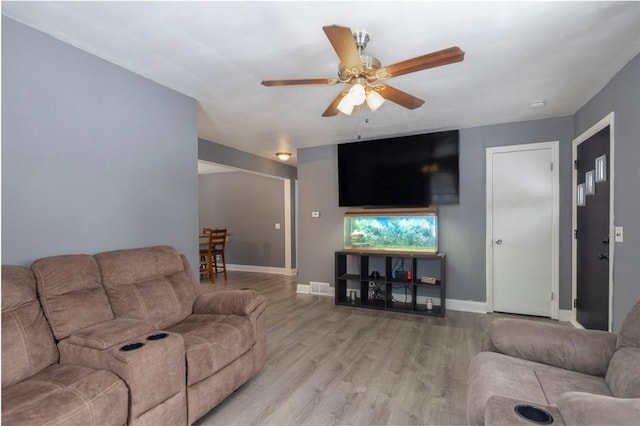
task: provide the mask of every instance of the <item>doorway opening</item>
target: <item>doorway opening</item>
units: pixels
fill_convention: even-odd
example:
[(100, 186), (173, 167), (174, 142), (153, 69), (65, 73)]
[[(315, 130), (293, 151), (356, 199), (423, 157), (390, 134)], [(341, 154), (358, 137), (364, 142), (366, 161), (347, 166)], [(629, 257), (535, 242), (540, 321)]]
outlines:
[[(258, 272), (291, 275), (297, 274), (297, 214), (298, 210), (296, 193), (297, 180), (282, 177), (234, 167), (198, 159), (199, 183), (199, 221), (201, 226), (222, 223), (233, 228), (229, 241), (229, 253), (241, 261), (227, 265), (230, 271)], [(211, 175), (211, 177), (202, 179), (202, 175)]]

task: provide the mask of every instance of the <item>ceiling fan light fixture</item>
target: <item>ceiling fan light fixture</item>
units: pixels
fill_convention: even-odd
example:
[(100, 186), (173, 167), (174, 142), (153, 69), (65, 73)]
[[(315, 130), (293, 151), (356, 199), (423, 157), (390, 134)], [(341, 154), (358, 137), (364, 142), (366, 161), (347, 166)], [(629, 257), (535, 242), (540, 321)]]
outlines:
[(353, 105), (360, 105), (364, 103), (366, 98), (366, 94), (365, 89), (363, 85), (359, 83), (354, 83), (347, 95)]
[(385, 101), (385, 100), (377, 91), (373, 90), (369, 90), (369, 92), (366, 98), (366, 101), (368, 106), (371, 111), (375, 112)]
[(278, 159), (282, 161), (287, 161), (290, 159), (291, 155), (291, 153), (287, 152), (278, 152), (275, 154)]
[(338, 110), (342, 113), (350, 116), (352, 113), (355, 105), (354, 104), (351, 100), (349, 94), (346, 94), (339, 103), (337, 107)]

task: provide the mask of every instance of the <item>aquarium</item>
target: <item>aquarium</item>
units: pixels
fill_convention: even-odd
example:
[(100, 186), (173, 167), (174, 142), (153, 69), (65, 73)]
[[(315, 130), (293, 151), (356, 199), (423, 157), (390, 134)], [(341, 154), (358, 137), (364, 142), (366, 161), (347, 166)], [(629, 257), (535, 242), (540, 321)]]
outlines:
[(350, 210), (345, 213), (344, 222), (344, 249), (358, 252), (375, 251), (430, 253), (438, 253), (438, 225), (437, 208), (424, 208), (422, 209), (370, 209)]

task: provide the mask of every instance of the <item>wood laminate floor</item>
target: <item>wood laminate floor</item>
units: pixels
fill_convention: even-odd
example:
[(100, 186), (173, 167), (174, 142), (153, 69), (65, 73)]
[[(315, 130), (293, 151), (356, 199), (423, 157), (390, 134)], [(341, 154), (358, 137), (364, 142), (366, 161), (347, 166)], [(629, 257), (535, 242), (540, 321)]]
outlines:
[(332, 297), (296, 294), (296, 277), (246, 272), (229, 272), (229, 281), (218, 279), (214, 285), (202, 280), (203, 291), (250, 288), (259, 292), (267, 298), (267, 334), (268, 348), (266, 366), (253, 378), (197, 422), (202, 425), (424, 425), (465, 424), (466, 383), (469, 360), (479, 351), (482, 335), (493, 315), (448, 311), (445, 318), (430, 317), (339, 306), (335, 306)]

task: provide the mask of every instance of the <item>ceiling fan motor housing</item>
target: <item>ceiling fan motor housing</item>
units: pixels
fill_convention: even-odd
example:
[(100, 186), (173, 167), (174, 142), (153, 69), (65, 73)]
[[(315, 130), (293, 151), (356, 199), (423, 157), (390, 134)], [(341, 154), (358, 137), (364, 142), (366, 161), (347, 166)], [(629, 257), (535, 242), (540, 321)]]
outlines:
[(360, 53), (365, 49), (367, 45), (370, 40), (370, 34), (365, 31), (355, 31), (352, 33), (356, 45), (360, 52)]
[(339, 64), (338, 77), (343, 82), (348, 82), (355, 78), (363, 78), (370, 82), (372, 82), (378, 79), (375, 72), (377, 70), (381, 67), (381, 62), (375, 57), (367, 55), (360, 55), (362, 63), (362, 69), (357, 69), (348, 67), (341, 63)]

